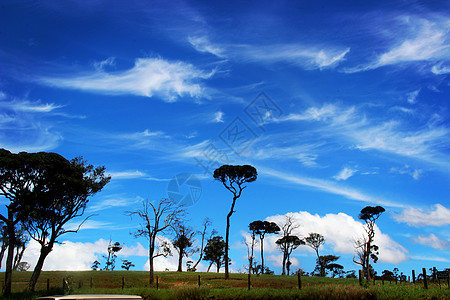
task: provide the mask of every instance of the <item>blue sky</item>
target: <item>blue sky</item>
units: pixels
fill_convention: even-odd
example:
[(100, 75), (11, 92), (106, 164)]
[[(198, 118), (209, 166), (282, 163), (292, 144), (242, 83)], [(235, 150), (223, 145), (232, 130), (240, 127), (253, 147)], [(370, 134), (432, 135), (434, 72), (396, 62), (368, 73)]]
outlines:
[[(126, 244), (119, 258), (133, 260), (138, 271), (148, 268), (146, 241), (129, 235), (138, 227), (138, 220), (125, 216), (124, 212), (138, 208), (143, 201), (167, 197), (169, 181), (183, 172), (192, 175), (200, 181), (201, 193), (189, 209), (188, 224), (198, 229), (205, 217), (209, 217), (221, 235), (225, 234), (225, 222), (232, 196), (210, 173), (221, 164), (251, 164), (258, 169), (258, 179), (247, 187), (238, 201), (231, 225), (231, 257), (234, 271), (243, 271), (247, 253), (243, 242), (249, 222), (260, 219), (282, 222), (284, 215), (291, 213), (300, 225), (297, 235), (304, 236), (311, 232), (322, 233), (327, 240), (320, 253), (338, 255), (346, 270), (357, 269), (353, 262), (353, 241), (363, 233), (357, 215), (367, 205), (381, 205), (387, 209), (378, 221), (376, 242), (380, 247), (380, 260), (374, 267), (379, 272), (396, 267), (409, 275), (412, 268), (448, 267), (450, 262), (450, 143), (449, 108), (450, 38), (449, 3), (445, 1), (379, 1), (375, 4), (343, 1), (261, 2), (139, 1), (2, 1), (0, 17), (0, 146), (14, 152), (52, 151), (70, 159), (80, 155), (93, 165), (104, 165), (113, 178), (102, 192), (92, 197), (85, 215), (95, 214), (77, 234), (66, 235), (47, 260), (44, 269), (86, 269), (105, 252), (108, 239)], [(316, 254), (306, 247), (301, 247), (293, 253), (293, 269), (300, 267), (309, 272), (314, 268)], [(269, 266), (279, 274), (281, 257), (274, 244), (276, 236), (266, 239), (265, 249)], [(34, 265), (39, 248), (31, 242), (23, 259)], [(176, 269), (176, 257), (158, 260), (157, 269)], [(188, 187), (182, 186), (180, 194), (189, 193)]]

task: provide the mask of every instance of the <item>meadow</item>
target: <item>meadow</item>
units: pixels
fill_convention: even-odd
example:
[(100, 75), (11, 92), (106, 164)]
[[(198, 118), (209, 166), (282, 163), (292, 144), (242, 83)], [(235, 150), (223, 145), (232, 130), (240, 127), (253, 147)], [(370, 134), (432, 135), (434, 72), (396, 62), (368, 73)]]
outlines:
[[(223, 274), (212, 273), (174, 272), (156, 272), (158, 284), (148, 284), (149, 277), (148, 272), (140, 271), (53, 271), (51, 272), (43, 272), (36, 287), (36, 293), (24, 292), (32, 272), (15, 272), (13, 278), (12, 296), (8, 299), (18, 299), (24, 300), (31, 299), (37, 296), (55, 294), (97, 294), (101, 293), (114, 294), (132, 294), (141, 295), (145, 300), (154, 299), (450, 299), (450, 290), (445, 283), (429, 283), (429, 289), (424, 289), (422, 283), (418, 282), (415, 285), (411, 283), (378, 282), (363, 287), (359, 285), (358, 279), (341, 279), (313, 277), (301, 277), (301, 290), (298, 289), (298, 276), (264, 275), (251, 275), (251, 290), (248, 290), (248, 274), (230, 274), (230, 280), (223, 280)], [(3, 283), (4, 273), (0, 273), (0, 279)]]

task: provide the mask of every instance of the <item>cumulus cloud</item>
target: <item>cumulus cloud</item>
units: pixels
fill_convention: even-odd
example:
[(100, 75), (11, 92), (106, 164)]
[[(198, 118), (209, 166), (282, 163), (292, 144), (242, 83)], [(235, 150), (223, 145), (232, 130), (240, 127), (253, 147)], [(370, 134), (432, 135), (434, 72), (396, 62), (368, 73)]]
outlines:
[(61, 77), (41, 77), (38, 81), (43, 84), (56, 87), (82, 90), (104, 94), (129, 94), (150, 97), (157, 95), (162, 97), (164, 101), (171, 102), (176, 101), (177, 98), (185, 96), (194, 97), (200, 97), (204, 96), (204, 90), (202, 86), (199, 82), (212, 76), (214, 72), (205, 73), (194, 66), (180, 61), (172, 62), (159, 58), (138, 58), (131, 69), (107, 73), (102, 70), (96, 70), (96, 72), (86, 75), (81, 75)]
[(426, 210), (420, 209), (413, 207), (408, 207), (401, 213), (393, 216), (399, 222), (407, 223), (410, 226), (418, 227), (429, 226), (441, 226), (450, 225), (450, 209), (447, 208), (440, 204), (435, 204), (432, 209)]
[(448, 240), (442, 239), (431, 233), (432, 234), (426, 235), (419, 235), (418, 237), (414, 238), (413, 239), (414, 242), (420, 244), (432, 247), (432, 248), (440, 250), (450, 250), (450, 241)]
[[(332, 214), (328, 214), (321, 216), (317, 214), (314, 215), (304, 211), (289, 213), (300, 227), (292, 233), (304, 238), (311, 232), (321, 233), (325, 238), (326, 242), (325, 246), (332, 248), (335, 253), (350, 254), (354, 254), (354, 241), (365, 234), (362, 223), (358, 222), (352, 217), (344, 213)], [(381, 232), (379, 228), (375, 225), (375, 239), (374, 243), (380, 247), (380, 253), (379, 258), (380, 262), (391, 263), (397, 264), (408, 259), (407, 250), (388, 235)], [(269, 254), (276, 255), (279, 250), (276, 247), (275, 242), (279, 237), (271, 235), (266, 238), (265, 251)], [(285, 220), (285, 215), (269, 216), (265, 219), (282, 225)], [(303, 245), (299, 250), (303, 251), (312, 252), (313, 250)]]

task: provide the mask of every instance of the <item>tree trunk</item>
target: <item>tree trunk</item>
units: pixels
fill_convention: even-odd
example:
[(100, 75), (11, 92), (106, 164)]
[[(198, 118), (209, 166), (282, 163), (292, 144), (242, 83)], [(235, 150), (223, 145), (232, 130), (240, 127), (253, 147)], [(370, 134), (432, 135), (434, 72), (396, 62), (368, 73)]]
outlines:
[(217, 273), (219, 273), (220, 269), (220, 262), (218, 262), (220, 261), (216, 262)]
[(261, 274), (264, 274), (264, 261), (263, 252), (264, 242), (264, 238), (261, 238), (261, 269), (262, 267), (261, 272)]
[(150, 284), (153, 284), (154, 282), (154, 264), (153, 260), (154, 250), (154, 240), (152, 243), (153, 238), (154, 237), (150, 236), (149, 249), (149, 260), (150, 276), (149, 280)]
[[(8, 296), (11, 294), (12, 276), (13, 262), (14, 256), (15, 234), (14, 226), (13, 222), (8, 222), (7, 225), (8, 237), (9, 243), (8, 248), (6, 265), (5, 270), (5, 284), (4, 288), (3, 293), (4, 296)], [(10, 212), (8, 212), (8, 215), (10, 215)]]
[(208, 267), (207, 272), (209, 272), (211, 267), (213, 263), (212, 260), (210, 264)]
[(42, 270), (44, 263), (45, 260), (48, 255), (52, 250), (53, 245), (53, 241), (47, 246), (42, 246), (41, 248), (40, 255), (29, 282), (28, 289), (29, 290), (34, 292), (35, 286)]
[(229, 279), (229, 271), (228, 267), (229, 263), (228, 249), (229, 243), (229, 233), (230, 223), (230, 219), (233, 213), (234, 208), (237, 197), (235, 196), (234, 195), (230, 212), (227, 215), (226, 235), (226, 243), (224, 259), (225, 267), (225, 279)]
[(286, 261), (287, 257), (285, 252), (283, 252), (282, 268), (282, 275), (286, 275)]
[(177, 272), (182, 272), (182, 264), (183, 252), (180, 248), (178, 263), (178, 267)]

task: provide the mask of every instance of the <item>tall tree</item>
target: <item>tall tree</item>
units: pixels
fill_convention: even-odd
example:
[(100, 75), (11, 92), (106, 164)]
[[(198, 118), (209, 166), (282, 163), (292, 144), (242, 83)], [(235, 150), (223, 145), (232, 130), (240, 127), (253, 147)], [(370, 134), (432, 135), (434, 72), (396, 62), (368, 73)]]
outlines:
[(149, 281), (152, 285), (154, 282), (154, 258), (161, 256), (166, 256), (170, 254), (170, 249), (165, 241), (158, 248), (157, 241), (158, 235), (170, 228), (170, 226), (177, 222), (181, 221), (184, 215), (185, 211), (183, 207), (177, 204), (168, 198), (165, 198), (156, 203), (143, 201), (142, 208), (135, 211), (130, 211), (125, 214), (130, 216), (137, 215), (141, 220), (141, 228), (134, 233), (135, 237), (140, 237), (142, 236), (147, 238), (149, 243), (149, 253), (150, 275)]
[(383, 207), (379, 206), (374, 207), (370, 206), (366, 206), (366, 207), (362, 209), (359, 215), (359, 219), (363, 220), (365, 222), (364, 229), (366, 234), (361, 238), (355, 242), (355, 246), (357, 253), (357, 258), (353, 258), (354, 262), (361, 265), (363, 269), (363, 273), (366, 277), (369, 282), (371, 280), (370, 267), (370, 262), (371, 258), (375, 263), (378, 259), (378, 246), (373, 244), (375, 233), (375, 222), (385, 210)]
[(104, 166), (96, 167), (89, 164), (81, 157), (77, 157), (70, 161), (66, 160), (48, 161), (43, 172), (47, 180), (38, 182), (34, 187), (38, 192), (34, 194), (34, 207), (25, 221), (25, 226), (31, 238), (38, 242), (41, 247), (40, 254), (29, 282), (28, 289), (33, 291), (39, 277), (46, 258), (52, 250), (55, 243), (59, 243), (58, 238), (64, 234), (77, 232), (82, 225), (89, 217), (80, 222), (76, 229), (65, 229), (65, 225), (70, 221), (83, 215), (89, 201), (89, 197), (102, 190), (105, 185), (109, 182), (110, 178), (104, 174), (105, 170)]
[(115, 267), (115, 261), (117, 257), (116, 253), (122, 250), (123, 246), (118, 242), (112, 243), (111, 239), (110, 241), (107, 248), (108, 256), (104, 256), (106, 259), (104, 270), (109, 271), (113, 271)]
[[(287, 214), (284, 218), (284, 223), (279, 225), (282, 237), (282, 238), (277, 241), (277, 244), (283, 254), (282, 265), (282, 275), (286, 275), (286, 268), (288, 264), (290, 255), (289, 250), (291, 253), (294, 249), (290, 249), (289, 243), (294, 242), (292, 243), (297, 243), (296, 238), (286, 238), (292, 235), (294, 230), (296, 230), (300, 225), (296, 223), (293, 214)], [(301, 244), (296, 245), (292, 245), (296, 248)], [(288, 274), (289, 276), (289, 269)], [(300, 243), (302, 242), (297, 242)]]
[(195, 249), (192, 249), (193, 242), (195, 234), (195, 231), (191, 228), (182, 224), (178, 223), (173, 226), (175, 233), (175, 237), (172, 243), (174, 247), (177, 251), (179, 256), (178, 262), (178, 266), (177, 271), (182, 273), (182, 260), (184, 256), (188, 256), (195, 252)]
[(249, 268), (248, 266), (249, 275), (253, 274), (252, 273), (252, 269), (254, 264), (254, 248), (256, 241), (257, 230), (255, 227), (257, 226), (252, 226), (253, 222), (249, 224), (249, 228), (251, 235), (251, 242), (247, 241), (247, 240), (244, 236), (244, 244), (246, 245), (248, 254)]
[(217, 274), (220, 270), (220, 266), (221, 267), (223, 263), (227, 263), (224, 260), (225, 251), (226, 247), (226, 242), (224, 242), (222, 237), (220, 236), (216, 236), (209, 239), (205, 248), (204, 256), (203, 260), (210, 261), (210, 264), (207, 271), (208, 271), (208, 273), (210, 268), (213, 263), (216, 264), (217, 270)]
[(259, 235), (260, 239), (261, 264), (261, 271), (263, 275), (264, 273), (264, 254), (263, 256), (264, 242), (265, 234), (276, 234), (281, 230), (277, 224), (273, 222), (265, 221), (258, 221), (260, 220), (252, 222), (249, 226), (251, 231), (252, 231)]
[[(212, 225), (212, 221), (208, 218), (205, 218), (202, 224), (203, 227), (202, 230), (197, 233), (200, 234), (201, 238), (201, 245), (199, 249), (200, 253), (199, 252), (199, 257), (195, 264), (187, 269), (189, 270), (187, 271), (196, 271), (196, 269), (201, 260), (202, 260), (204, 252), (204, 249), (206, 245), (207, 239), (206, 234), (207, 236), (208, 228)], [(213, 229), (210, 234), (209, 238), (212, 238), (213, 235), (217, 234), (217, 231)]]
[(228, 270), (229, 260), (228, 250), (229, 246), (229, 238), (230, 220), (233, 213), (235, 212), (234, 209), (236, 201), (241, 195), (244, 188), (246, 188), (245, 183), (252, 182), (257, 179), (257, 172), (255, 168), (249, 165), (223, 165), (215, 170), (213, 175), (214, 179), (220, 181), (224, 186), (227, 189), (233, 194), (233, 198), (231, 208), (227, 216), (226, 233), (226, 237), (225, 241), (226, 245), (225, 250), (225, 279), (229, 279), (229, 268)]
[(325, 276), (325, 266), (323, 262), (321, 262), (319, 251), (320, 246), (324, 244), (325, 243), (325, 239), (324, 238), (321, 234), (317, 233), (309, 233), (309, 235), (304, 239), (305, 243), (315, 251), (317, 256), (317, 261), (320, 268), (320, 276), (323, 277)]

